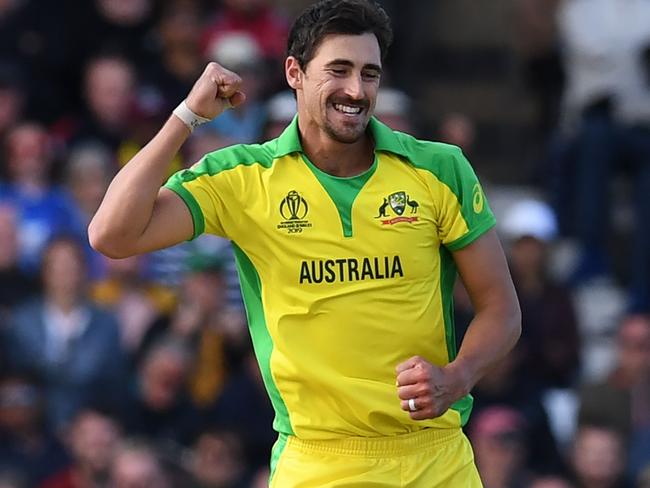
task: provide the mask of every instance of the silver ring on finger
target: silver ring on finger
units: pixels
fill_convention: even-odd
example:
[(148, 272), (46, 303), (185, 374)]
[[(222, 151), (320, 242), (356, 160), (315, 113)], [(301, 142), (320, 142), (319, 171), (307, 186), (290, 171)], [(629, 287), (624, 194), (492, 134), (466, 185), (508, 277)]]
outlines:
[(411, 398), (409, 399), (408, 400), (408, 406), (410, 411), (413, 412), (417, 411), (417, 407), (415, 403), (415, 398)]

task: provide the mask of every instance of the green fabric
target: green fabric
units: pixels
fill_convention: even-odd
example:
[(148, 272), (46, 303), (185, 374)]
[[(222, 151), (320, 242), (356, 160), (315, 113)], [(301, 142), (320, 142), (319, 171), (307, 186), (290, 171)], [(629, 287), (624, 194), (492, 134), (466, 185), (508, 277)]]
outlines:
[[(378, 135), (376, 149), (390, 151), (404, 156), (417, 168), (429, 171), (456, 196), (461, 207), (461, 213), (469, 229), (468, 233), (455, 241), (447, 244), (446, 247), (451, 250), (457, 250), (466, 246), (495, 225), (496, 221), (471, 166), (460, 149), (456, 146), (442, 143), (419, 140), (407, 134), (393, 131), (377, 121), (373, 121), (373, 133)], [(480, 211), (475, 210), (475, 197), (480, 197)]]
[(292, 428), (287, 408), (273, 379), (270, 364), (270, 360), (274, 345), (267, 328), (261, 293), (261, 282), (256, 269), (246, 254), (233, 242), (232, 244), (236, 260), (237, 267), (240, 279), (240, 283), (253, 345), (265, 385), (275, 412), (275, 417), (273, 425), (276, 431), (282, 433), (293, 434)]
[(184, 202), (190, 211), (194, 227), (193, 234), (190, 240), (194, 239), (203, 233), (205, 228), (205, 222), (202, 210), (201, 210), (200, 206), (192, 194), (182, 186), (178, 179), (170, 179), (165, 185), (165, 187), (176, 193)]
[(287, 444), (288, 436), (285, 434), (280, 433), (278, 439), (274, 444), (272, 450), (270, 463), (270, 467), (269, 486), (274, 475), (280, 458)]
[(450, 408), (458, 412), (460, 416), (461, 420), (461, 427), (464, 427), (467, 423), (469, 419), (472, 410), (473, 404), (473, 397), (470, 393), (452, 404)]
[(377, 167), (377, 157), (370, 168), (362, 174), (351, 177), (337, 177), (324, 172), (317, 167), (303, 154), (303, 159), (326, 191), (334, 203), (338, 211), (341, 220), (344, 238), (353, 236), (351, 212), (354, 201), (365, 184), (374, 173)]
[[(449, 362), (453, 361), (457, 355), (456, 339), (454, 315), (454, 310), (453, 291), (457, 273), (456, 266), (450, 251), (444, 247), (440, 247), (439, 251), (440, 257), (440, 276), (439, 276), (446, 342)], [(450, 408), (457, 411), (461, 418), (461, 427), (466, 424), (470, 416), (473, 404), (473, 399), (471, 395), (467, 395), (453, 403)]]
[(457, 273), (455, 263), (449, 251), (443, 247), (439, 247), (440, 263), (440, 274), (439, 278), (446, 341), (449, 362), (454, 360), (457, 353), (455, 333), (453, 291)]

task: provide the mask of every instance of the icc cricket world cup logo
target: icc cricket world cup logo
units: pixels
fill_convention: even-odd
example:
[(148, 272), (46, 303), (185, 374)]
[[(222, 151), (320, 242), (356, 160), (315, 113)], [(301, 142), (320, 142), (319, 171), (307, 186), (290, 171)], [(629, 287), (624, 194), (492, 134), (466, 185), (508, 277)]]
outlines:
[(306, 228), (312, 227), (312, 224), (305, 218), (309, 210), (308, 202), (295, 190), (290, 190), (280, 204), (279, 211), (284, 220), (278, 224), (278, 229), (286, 229), (289, 234), (300, 233)]
[(299, 195), (297, 191), (293, 190), (292, 189), (282, 201), (280, 208), (280, 212), (285, 220), (300, 220), (304, 218), (308, 211), (308, 205), (304, 198)]

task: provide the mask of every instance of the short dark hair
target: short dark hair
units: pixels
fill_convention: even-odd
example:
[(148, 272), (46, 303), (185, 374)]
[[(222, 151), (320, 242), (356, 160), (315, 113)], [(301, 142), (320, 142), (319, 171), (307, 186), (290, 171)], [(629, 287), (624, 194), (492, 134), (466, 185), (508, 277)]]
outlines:
[(295, 57), (303, 71), (314, 56), (317, 49), (322, 41), (327, 35), (336, 34), (360, 35), (366, 33), (373, 33), (378, 40), (382, 61), (385, 57), (393, 39), (393, 35), (389, 17), (381, 6), (371, 0), (321, 0), (304, 10), (294, 23), (288, 37), (287, 55)]

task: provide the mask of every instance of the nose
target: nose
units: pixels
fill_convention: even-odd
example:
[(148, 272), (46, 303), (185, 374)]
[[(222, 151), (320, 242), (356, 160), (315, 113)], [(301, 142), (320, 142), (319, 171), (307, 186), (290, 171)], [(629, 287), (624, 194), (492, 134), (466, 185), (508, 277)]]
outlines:
[(364, 99), (365, 94), (363, 82), (362, 78), (360, 73), (358, 74), (354, 74), (348, 77), (347, 82), (345, 87), (345, 91), (346, 95), (355, 100), (360, 100)]

